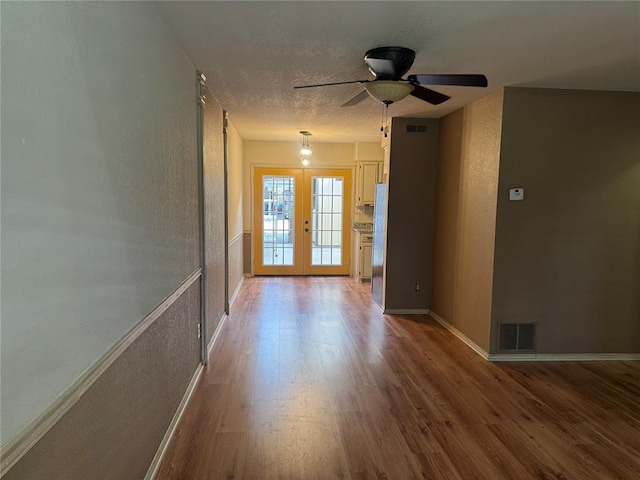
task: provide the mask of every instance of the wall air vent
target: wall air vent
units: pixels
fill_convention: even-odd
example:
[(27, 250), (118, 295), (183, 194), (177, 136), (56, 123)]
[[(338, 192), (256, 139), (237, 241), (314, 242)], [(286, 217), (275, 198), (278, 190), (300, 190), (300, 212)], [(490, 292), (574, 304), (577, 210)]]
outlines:
[(421, 134), (426, 134), (426, 125), (406, 125), (406, 133)]
[(535, 351), (535, 336), (536, 326), (532, 323), (504, 323), (499, 325), (499, 338), (498, 340), (499, 350), (504, 351), (523, 351), (521, 350), (531, 351)]

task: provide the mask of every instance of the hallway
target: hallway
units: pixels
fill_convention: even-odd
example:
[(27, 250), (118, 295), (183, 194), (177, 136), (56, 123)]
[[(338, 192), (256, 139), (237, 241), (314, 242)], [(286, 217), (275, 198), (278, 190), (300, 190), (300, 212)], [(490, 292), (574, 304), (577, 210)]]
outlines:
[(530, 478), (635, 479), (640, 468), (640, 365), (636, 362), (488, 363), (431, 318), (424, 316), (383, 315), (370, 298), (368, 286), (343, 277), (247, 278), (215, 345), (204, 373), (160, 468), (156, 480), (251, 479), (473, 479), (526, 479)]

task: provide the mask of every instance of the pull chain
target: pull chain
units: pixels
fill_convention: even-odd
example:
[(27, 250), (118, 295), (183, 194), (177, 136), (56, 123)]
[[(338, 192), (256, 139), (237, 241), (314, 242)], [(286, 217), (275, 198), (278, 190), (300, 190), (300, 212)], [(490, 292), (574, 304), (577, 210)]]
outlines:
[(388, 116), (388, 106), (389, 106), (386, 102), (384, 105), (384, 137), (387, 138), (388, 134), (387, 135)]
[(383, 103), (382, 118), (382, 130), (384, 133), (384, 138), (387, 138), (387, 127), (389, 124), (389, 104), (387, 103)]
[(388, 108), (389, 104), (387, 103), (382, 103), (383, 108), (382, 109), (382, 118), (381, 123), (382, 123), (380, 131), (384, 133), (384, 137), (387, 138), (388, 134), (387, 133), (386, 127), (388, 123)]

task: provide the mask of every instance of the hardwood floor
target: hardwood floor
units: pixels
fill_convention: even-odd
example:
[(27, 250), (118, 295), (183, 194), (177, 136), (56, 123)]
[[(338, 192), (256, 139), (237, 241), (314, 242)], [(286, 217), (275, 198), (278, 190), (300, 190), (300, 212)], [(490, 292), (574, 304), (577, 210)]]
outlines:
[(369, 284), (358, 284), (348, 277), (247, 278), (211, 355), (210, 362), (165, 457), (157, 479), (465, 479), (640, 479), (640, 362), (488, 363), (428, 316), (382, 315), (368, 293)]

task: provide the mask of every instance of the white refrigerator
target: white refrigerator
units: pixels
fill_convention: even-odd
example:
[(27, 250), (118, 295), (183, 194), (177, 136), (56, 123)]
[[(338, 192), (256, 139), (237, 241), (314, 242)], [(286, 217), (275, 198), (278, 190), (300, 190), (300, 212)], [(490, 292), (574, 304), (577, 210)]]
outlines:
[(384, 308), (384, 265), (386, 245), (387, 201), (387, 185), (379, 182), (376, 186), (374, 210), (373, 235), (372, 268), (371, 290), (374, 301), (382, 308)]

